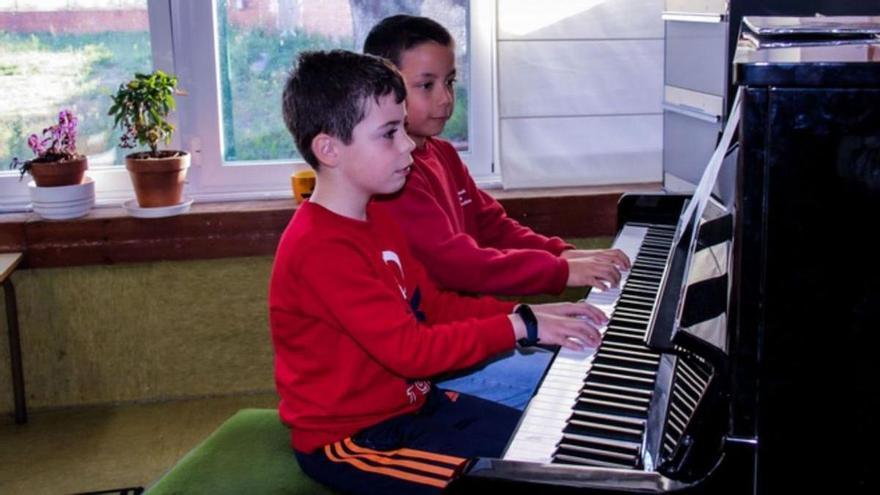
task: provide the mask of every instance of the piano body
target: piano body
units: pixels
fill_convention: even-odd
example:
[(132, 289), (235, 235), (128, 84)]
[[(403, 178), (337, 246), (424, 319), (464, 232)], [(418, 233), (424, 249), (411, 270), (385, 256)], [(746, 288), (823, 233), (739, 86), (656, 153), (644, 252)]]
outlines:
[(735, 141), (731, 121), (694, 196), (651, 195), (623, 196), (617, 213), (620, 229), (614, 244), (635, 260), (619, 289), (590, 293), (587, 299), (611, 316), (601, 344), (594, 353), (558, 352), (501, 459), (475, 459), (448, 490), (455, 493), (772, 493), (827, 489), (837, 493), (876, 492), (877, 392), (880, 369), (877, 344), (880, 331), (880, 267), (878, 243), (880, 204), (880, 18), (746, 18), (734, 68), (741, 93), (730, 120), (740, 126)]

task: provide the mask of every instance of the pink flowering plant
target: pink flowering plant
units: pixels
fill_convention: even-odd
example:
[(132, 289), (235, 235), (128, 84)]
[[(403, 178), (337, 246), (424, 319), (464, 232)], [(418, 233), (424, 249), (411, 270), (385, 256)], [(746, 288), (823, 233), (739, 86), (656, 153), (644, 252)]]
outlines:
[(9, 168), (19, 170), (22, 178), (28, 172), (33, 163), (48, 163), (75, 159), (80, 157), (76, 149), (77, 124), (78, 120), (71, 110), (62, 110), (58, 116), (58, 123), (43, 129), (41, 135), (31, 134), (28, 139), (28, 145), (36, 156), (29, 160), (22, 160), (17, 157), (13, 158)]

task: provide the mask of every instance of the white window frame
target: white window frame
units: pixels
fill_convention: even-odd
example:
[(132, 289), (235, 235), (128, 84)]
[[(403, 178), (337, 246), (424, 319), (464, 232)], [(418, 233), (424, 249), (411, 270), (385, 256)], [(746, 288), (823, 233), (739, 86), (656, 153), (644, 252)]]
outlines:
[[(302, 160), (242, 161), (226, 162), (223, 158), (223, 140), (219, 75), (216, 0), (148, 0), (151, 43), (154, 67), (176, 74), (186, 95), (177, 98), (177, 110), (171, 115), (177, 129), (169, 149), (183, 149), (192, 153), (186, 195), (198, 201), (226, 201), (291, 197), (290, 176), (296, 169), (308, 167)], [(482, 185), (499, 184), (499, 173), (493, 169), (495, 145), (495, 1), (471, 0), (468, 16), (470, 78), (468, 124), (469, 149), (460, 153), (475, 180)], [(91, 168), (87, 174), (96, 181), (97, 206), (117, 206), (134, 195), (125, 166)], [(17, 173), (0, 173), (0, 211), (20, 211), (28, 208), (27, 179), (19, 182)]]

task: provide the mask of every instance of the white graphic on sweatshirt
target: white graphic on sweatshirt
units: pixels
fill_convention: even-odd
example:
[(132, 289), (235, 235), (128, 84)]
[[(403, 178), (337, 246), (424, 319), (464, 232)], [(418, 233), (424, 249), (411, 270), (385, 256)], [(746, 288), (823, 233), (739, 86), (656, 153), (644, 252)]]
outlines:
[(429, 392), (431, 387), (430, 382), (421, 380), (412, 383), (407, 387), (406, 392), (407, 397), (410, 404), (414, 404), (417, 399), (416, 391), (417, 392), (424, 396)]
[[(404, 299), (407, 300), (407, 291), (404, 282), (404, 272), (398, 255), (393, 251), (385, 250), (381, 252), (383, 261), (392, 273), (393, 273), (399, 288)], [(392, 264), (397, 268), (392, 268)]]

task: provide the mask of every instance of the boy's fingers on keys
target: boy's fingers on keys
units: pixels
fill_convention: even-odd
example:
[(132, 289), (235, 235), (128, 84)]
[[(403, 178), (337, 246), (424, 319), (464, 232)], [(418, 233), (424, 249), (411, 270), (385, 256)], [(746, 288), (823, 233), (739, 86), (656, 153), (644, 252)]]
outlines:
[(597, 324), (603, 324), (607, 322), (608, 318), (602, 310), (592, 305), (585, 303), (581, 303), (581, 308), (578, 312), (572, 315), (577, 318), (584, 319), (588, 319)]
[(614, 260), (616, 265), (623, 267), (623, 269), (628, 269), (630, 266), (630, 261), (626, 254), (621, 251), (617, 249), (611, 250), (613, 254)]
[(610, 287), (618, 287), (621, 276), (617, 268), (612, 265), (607, 265), (602, 272), (600, 278), (608, 283)]
[(582, 348), (594, 348), (598, 346), (601, 340), (601, 335), (593, 326), (582, 326), (577, 333), (569, 338), (569, 340), (574, 339), (578, 341)]

